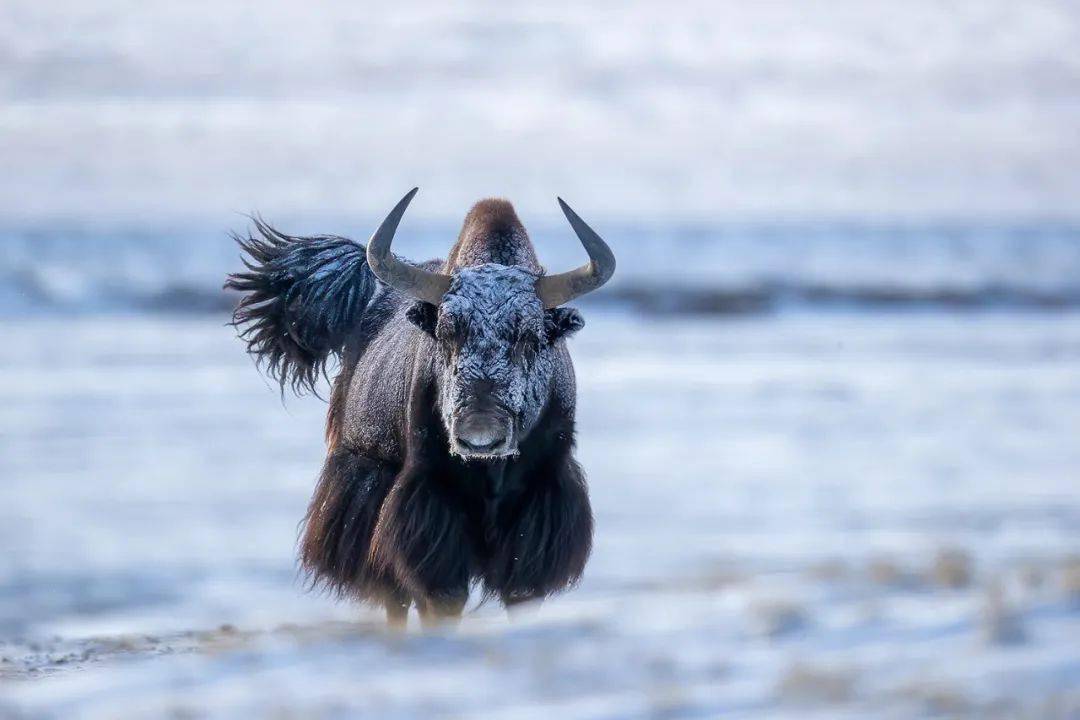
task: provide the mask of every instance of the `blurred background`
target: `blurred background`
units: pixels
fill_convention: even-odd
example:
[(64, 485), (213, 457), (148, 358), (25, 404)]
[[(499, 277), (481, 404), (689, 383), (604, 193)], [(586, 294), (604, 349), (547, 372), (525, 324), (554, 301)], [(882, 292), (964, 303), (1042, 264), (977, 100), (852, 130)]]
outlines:
[[(1080, 717), (1080, 5), (1059, 1), (899, 2), (450, 3), (4, 1), (0, 10), (0, 715), (20, 717), (551, 717)], [(588, 471), (597, 523), (596, 548), (583, 585), (510, 623), (493, 604), (473, 607), (456, 635), (386, 637), (377, 613), (306, 593), (294, 565), (296, 533), (322, 459), (322, 401), (285, 398), (259, 374), (226, 323), (235, 300), (219, 288), (240, 261), (227, 231), (245, 232), (252, 212), (290, 233), (336, 233), (362, 240), (409, 187), (421, 186), (394, 249), (417, 261), (445, 254), (472, 202), (494, 194), (512, 199), (550, 269), (580, 264), (583, 254), (553, 200), (562, 195), (614, 246), (621, 268), (611, 285), (581, 304), (588, 326), (570, 342), (579, 374), (579, 456)]]

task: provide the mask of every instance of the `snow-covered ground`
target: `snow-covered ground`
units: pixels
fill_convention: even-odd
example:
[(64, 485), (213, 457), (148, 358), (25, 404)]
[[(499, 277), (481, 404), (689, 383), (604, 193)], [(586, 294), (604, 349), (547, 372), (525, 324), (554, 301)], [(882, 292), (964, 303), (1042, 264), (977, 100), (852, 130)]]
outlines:
[[(1080, 718), (1080, 4), (1067, 0), (915, 0), (584, 2), (402, 0), (394, 3), (122, 0), (3, 0), (0, 16), (0, 717), (373, 717), (377, 718), (946, 717)], [(472, 609), (456, 634), (387, 636), (376, 613), (305, 593), (296, 575), (294, 541), (322, 456), (323, 403), (313, 397), (281, 403), (227, 328), (222, 276), (239, 265), (225, 229), (241, 230), (252, 210), (292, 233), (332, 232), (363, 239), (404, 191), (422, 186), (394, 249), (418, 259), (445, 254), (470, 203), (488, 194), (510, 197), (552, 270), (579, 264), (583, 256), (553, 202), (561, 194), (609, 239), (620, 259), (617, 280), (582, 304), (589, 325), (572, 342), (580, 377), (580, 457), (589, 473), (597, 523), (596, 549), (581, 587), (511, 621), (493, 604)]]
[(581, 587), (511, 621), (494, 604), (473, 609), (455, 634), (394, 637), (380, 631), (378, 614), (304, 593), (294, 571), (294, 538), (321, 459), (322, 403), (311, 398), (281, 402), (250, 365), (221, 315), (5, 318), (0, 368), (0, 715), (59, 717), (345, 717), (578, 717), (1079, 717), (1080, 698), (1080, 313), (792, 312), (734, 319), (643, 318), (594, 308), (572, 346), (580, 377), (580, 456), (588, 471), (598, 524), (595, 553)]

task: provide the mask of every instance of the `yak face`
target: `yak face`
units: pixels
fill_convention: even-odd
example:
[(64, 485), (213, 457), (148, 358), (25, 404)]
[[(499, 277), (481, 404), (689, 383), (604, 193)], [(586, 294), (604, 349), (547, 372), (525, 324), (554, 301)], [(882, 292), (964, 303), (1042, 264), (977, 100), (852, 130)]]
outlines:
[[(560, 207), (589, 257), (589, 263), (572, 270), (552, 275), (542, 275), (524, 229), (507, 201), (483, 200), (471, 209), (445, 272), (413, 265), (396, 257), (390, 250), (398, 225), (418, 188), (414, 188), (399, 201), (372, 235), (367, 245), (367, 266), (378, 279), (401, 294), (419, 301), (408, 310), (407, 317), (434, 338), (439, 405), (452, 452), (468, 459), (489, 460), (514, 455), (521, 440), (534, 428), (543, 410), (558, 372), (565, 362), (558, 339), (584, 325), (576, 310), (560, 307), (604, 285), (615, 272), (615, 258), (605, 241), (559, 198)], [(487, 250), (460, 265), (462, 243)], [(521, 252), (490, 252), (494, 246), (506, 251), (508, 242)], [(503, 256), (511, 264), (479, 263)]]
[(468, 460), (491, 460), (516, 454), (518, 445), (539, 419), (555, 378), (558, 359), (557, 340), (584, 325), (580, 313), (568, 307), (545, 310), (536, 290), (537, 275), (522, 267), (487, 264), (455, 270), (449, 288), (438, 307), (420, 301), (410, 312), (408, 318), (436, 340), (436, 380), (441, 414), (452, 452)]

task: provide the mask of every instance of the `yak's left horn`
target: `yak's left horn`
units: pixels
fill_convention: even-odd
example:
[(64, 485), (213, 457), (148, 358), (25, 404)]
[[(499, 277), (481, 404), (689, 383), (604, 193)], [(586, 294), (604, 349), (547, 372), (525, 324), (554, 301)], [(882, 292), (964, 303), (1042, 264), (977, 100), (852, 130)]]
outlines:
[(448, 275), (428, 271), (397, 259), (390, 251), (391, 246), (396, 230), (405, 211), (419, 188), (414, 188), (402, 198), (382, 222), (370, 239), (367, 246), (367, 262), (373, 273), (386, 284), (404, 294), (429, 303), (438, 305), (450, 287), (451, 279)]
[(558, 198), (560, 206), (589, 256), (590, 262), (576, 269), (555, 275), (539, 277), (536, 284), (536, 290), (544, 308), (554, 308), (599, 288), (611, 278), (615, 270), (616, 262), (614, 255), (605, 241), (582, 220), (562, 199)]

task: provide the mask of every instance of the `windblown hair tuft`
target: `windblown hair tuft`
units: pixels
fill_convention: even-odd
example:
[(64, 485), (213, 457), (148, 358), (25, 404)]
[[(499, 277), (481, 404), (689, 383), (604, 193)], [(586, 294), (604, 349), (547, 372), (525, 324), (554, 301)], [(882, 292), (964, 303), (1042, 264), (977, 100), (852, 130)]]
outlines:
[(349, 332), (357, 323), (376, 290), (376, 279), (366, 264), (366, 247), (347, 238), (327, 235), (307, 237), (290, 236), (275, 229), (256, 216), (253, 220), (257, 234), (245, 236), (232, 235), (246, 256), (241, 259), (249, 271), (229, 275), (224, 287), (244, 294), (234, 312), (232, 322), (251, 353), (283, 390), (287, 384), (298, 394), (313, 390), (332, 355), (340, 354)]

